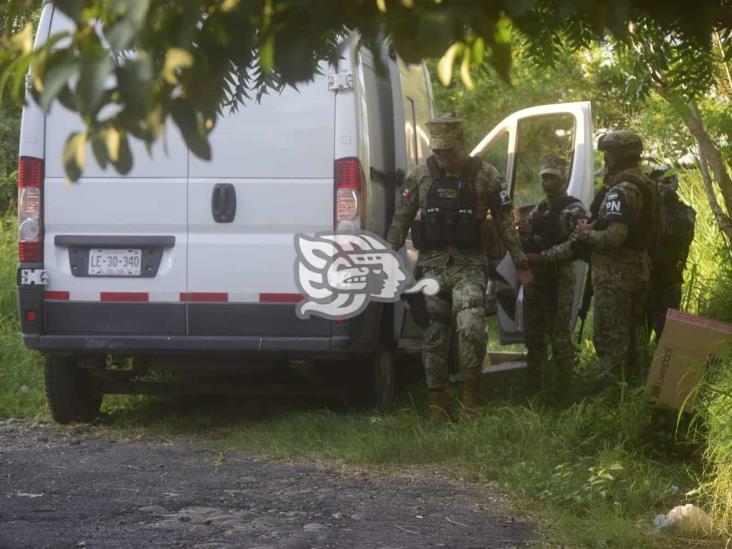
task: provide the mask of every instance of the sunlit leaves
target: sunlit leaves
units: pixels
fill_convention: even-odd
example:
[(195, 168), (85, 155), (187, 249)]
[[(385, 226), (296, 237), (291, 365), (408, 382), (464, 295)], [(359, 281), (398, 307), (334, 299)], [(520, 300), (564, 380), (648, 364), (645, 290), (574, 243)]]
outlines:
[[(388, 36), (392, 48), (408, 63), (441, 56), (438, 72), (440, 80), (448, 85), (457, 74), (466, 87), (473, 88), (476, 70), (489, 70), (504, 81), (510, 80), (511, 48), (515, 35), (526, 37), (530, 54), (542, 63), (553, 64), (563, 44), (578, 46), (611, 33), (630, 41), (629, 23), (653, 19), (665, 34), (673, 33), (684, 47), (665, 70), (684, 93), (694, 93), (704, 82), (697, 71), (687, 71), (684, 59), (694, 59), (694, 65), (703, 66), (712, 28), (723, 28), (732, 17), (732, 8), (723, 2), (692, 3), (590, 2), (583, 0), (500, 0), (480, 2), (465, 0), (365, 0), (357, 2), (330, 0), (58, 0), (54, 4), (74, 21), (76, 29), (60, 46), (60, 52), (46, 47), (30, 52), (30, 30), (12, 16), (21, 8), (34, 5), (34, 0), (11, 0), (0, 5), (0, 19), (11, 22), (1, 28), (7, 49), (0, 49), (0, 94), (9, 85), (17, 101), (22, 99), (25, 72), (33, 62), (34, 98), (46, 109), (56, 100), (78, 113), (86, 125), (86, 143), (90, 143), (98, 162), (111, 164), (117, 169), (128, 169), (129, 137), (142, 139), (148, 147), (165, 133), (166, 122), (171, 119), (180, 128), (191, 151), (202, 158), (210, 158), (207, 136), (221, 111), (312, 77), (320, 60), (340, 58), (337, 42), (351, 30), (359, 32), (362, 44), (376, 45)], [(120, 138), (113, 157), (107, 144), (109, 134)], [(72, 154), (70, 178), (77, 176), (78, 158)]]
[(166, 51), (165, 61), (162, 72), (163, 78), (166, 82), (172, 85), (177, 84), (177, 72), (182, 69), (189, 68), (193, 65), (193, 57), (191, 53), (184, 49), (180, 48), (171, 48)]

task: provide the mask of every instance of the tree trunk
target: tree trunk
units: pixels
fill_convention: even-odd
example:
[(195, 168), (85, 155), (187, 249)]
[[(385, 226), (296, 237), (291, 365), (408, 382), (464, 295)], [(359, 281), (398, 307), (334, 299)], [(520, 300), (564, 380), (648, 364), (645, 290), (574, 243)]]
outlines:
[[(662, 93), (663, 97), (672, 105), (683, 121), (698, 144), (700, 169), (710, 207), (720, 228), (726, 237), (728, 244), (732, 242), (732, 219), (730, 215), (732, 211), (732, 181), (719, 148), (707, 132), (696, 101), (692, 100), (685, 104), (680, 100), (669, 93)], [(712, 173), (722, 196), (724, 204), (724, 210), (717, 200), (712, 179)]]
[(712, 212), (718, 225), (726, 238), (728, 246), (732, 243), (732, 222), (728, 216), (724, 214), (717, 199), (713, 183), (709, 169), (709, 165), (703, 152), (700, 148), (696, 157), (702, 178), (704, 190), (706, 195)]

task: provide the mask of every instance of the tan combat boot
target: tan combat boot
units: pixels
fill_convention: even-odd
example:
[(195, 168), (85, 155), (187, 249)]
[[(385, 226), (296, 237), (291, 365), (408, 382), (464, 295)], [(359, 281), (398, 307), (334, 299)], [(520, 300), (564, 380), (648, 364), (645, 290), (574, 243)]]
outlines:
[(428, 415), (430, 420), (440, 422), (451, 421), (447, 399), (445, 395), (444, 389), (430, 390), (430, 397), (428, 405)]
[(475, 377), (465, 378), (463, 382), (460, 401), (461, 400), (462, 407), (468, 410), (474, 409), (480, 407), (481, 403), (481, 379), (480, 375)]

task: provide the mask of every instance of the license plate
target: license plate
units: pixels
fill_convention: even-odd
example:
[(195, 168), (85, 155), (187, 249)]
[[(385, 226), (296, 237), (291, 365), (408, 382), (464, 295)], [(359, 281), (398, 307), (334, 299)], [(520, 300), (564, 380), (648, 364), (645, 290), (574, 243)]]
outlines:
[(91, 249), (89, 253), (89, 262), (88, 271), (89, 275), (100, 276), (139, 276), (141, 273), (141, 261), (142, 253), (141, 249)]

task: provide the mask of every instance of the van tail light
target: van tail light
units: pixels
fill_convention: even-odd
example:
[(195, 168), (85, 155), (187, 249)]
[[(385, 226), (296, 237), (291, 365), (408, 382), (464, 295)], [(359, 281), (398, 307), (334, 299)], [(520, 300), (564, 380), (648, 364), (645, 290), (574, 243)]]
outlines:
[(335, 232), (354, 233), (363, 227), (363, 195), (363, 171), (359, 160), (353, 156), (349, 158), (342, 158), (335, 161), (335, 220), (334, 224)]
[(20, 263), (33, 262), (42, 262), (43, 258), (42, 249), (43, 234), (42, 203), (43, 160), (31, 157), (21, 157), (19, 161), (18, 178), (18, 227), (19, 259)]

